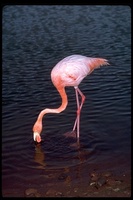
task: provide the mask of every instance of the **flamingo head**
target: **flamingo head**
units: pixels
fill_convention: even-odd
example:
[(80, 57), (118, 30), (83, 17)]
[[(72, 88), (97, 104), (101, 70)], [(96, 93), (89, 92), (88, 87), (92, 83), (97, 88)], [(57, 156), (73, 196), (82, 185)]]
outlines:
[(40, 136), (42, 129), (42, 124), (37, 122), (36, 122), (33, 127), (33, 138), (35, 142), (36, 140), (39, 144), (41, 141), (41, 136)]

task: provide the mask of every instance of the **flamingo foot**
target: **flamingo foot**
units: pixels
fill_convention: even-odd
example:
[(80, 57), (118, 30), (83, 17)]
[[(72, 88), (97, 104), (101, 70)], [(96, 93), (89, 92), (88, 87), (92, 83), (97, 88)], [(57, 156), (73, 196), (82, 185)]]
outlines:
[(74, 131), (70, 131), (72, 132), (67, 132), (63, 135), (67, 138), (71, 137), (72, 138), (76, 138), (77, 136), (76, 137), (76, 132)]

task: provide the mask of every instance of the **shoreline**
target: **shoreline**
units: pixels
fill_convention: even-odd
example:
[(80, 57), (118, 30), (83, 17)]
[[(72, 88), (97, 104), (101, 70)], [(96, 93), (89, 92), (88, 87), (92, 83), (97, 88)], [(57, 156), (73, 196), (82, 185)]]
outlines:
[(70, 170), (66, 169), (63, 171), (59, 170), (61, 171), (56, 170), (51, 173), (51, 170), (43, 172), (43, 170), (37, 180), (32, 181), (34, 180), (28, 182), (28, 184), (23, 184), (21, 183), (20, 185), (16, 183), (6, 187), (6, 183), (4, 189), (2, 186), (2, 196), (5, 197), (130, 197), (131, 195), (131, 171), (126, 169), (122, 171), (123, 172), (112, 170), (98, 170), (92, 169), (88, 171), (86, 171), (87, 167), (86, 165), (85, 173), (83, 174), (75, 175), (74, 173), (76, 169)]

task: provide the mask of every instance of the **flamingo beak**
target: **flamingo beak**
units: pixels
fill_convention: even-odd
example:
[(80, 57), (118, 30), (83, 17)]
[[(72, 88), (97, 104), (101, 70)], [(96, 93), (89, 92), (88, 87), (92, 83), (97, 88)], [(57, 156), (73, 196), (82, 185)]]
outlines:
[(37, 143), (41, 142), (41, 138), (39, 133), (38, 132), (34, 132), (33, 135), (34, 142), (35, 141), (39, 142)]

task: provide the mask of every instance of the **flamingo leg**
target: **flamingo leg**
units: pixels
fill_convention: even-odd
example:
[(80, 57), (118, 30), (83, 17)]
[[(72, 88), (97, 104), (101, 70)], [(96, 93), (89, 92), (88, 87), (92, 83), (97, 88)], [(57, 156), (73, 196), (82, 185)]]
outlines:
[[(75, 89), (76, 96), (77, 106), (77, 116), (74, 124), (73, 131), (75, 131), (76, 127), (77, 124), (77, 132), (79, 132), (79, 108), (80, 110), (79, 101), (78, 91), (76, 87)], [(77, 135), (78, 135), (78, 134), (77, 133)]]
[[(75, 131), (77, 125), (77, 138), (79, 138), (79, 134), (80, 120), (80, 113), (85, 100), (85, 97), (78, 87), (75, 87), (76, 98), (77, 104), (77, 116), (74, 124), (73, 131)], [(79, 104), (79, 94), (81, 97), (81, 104)]]

